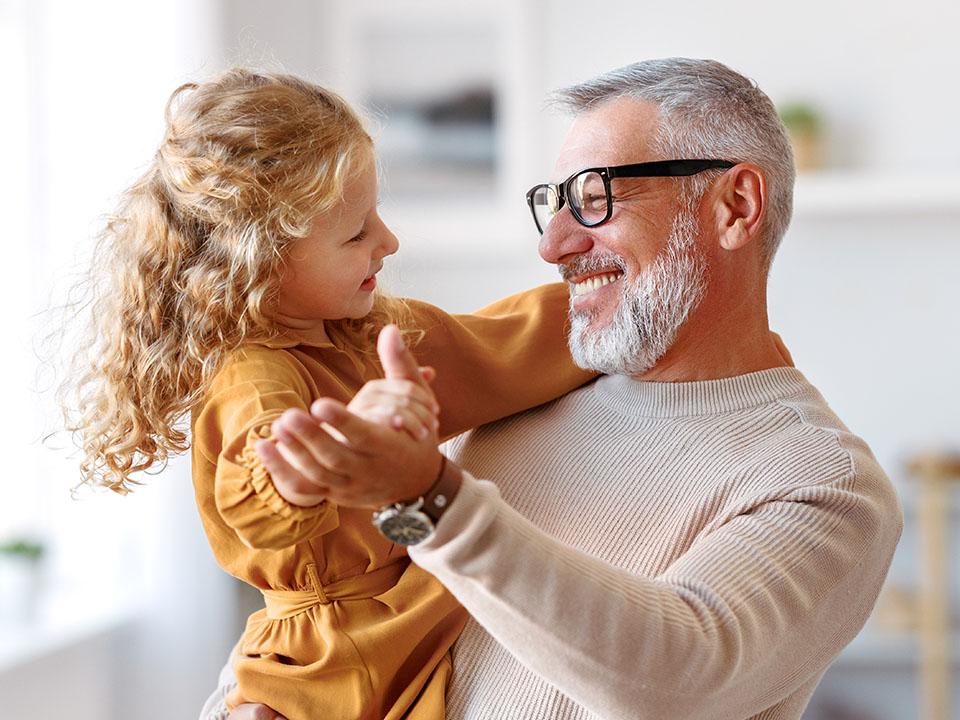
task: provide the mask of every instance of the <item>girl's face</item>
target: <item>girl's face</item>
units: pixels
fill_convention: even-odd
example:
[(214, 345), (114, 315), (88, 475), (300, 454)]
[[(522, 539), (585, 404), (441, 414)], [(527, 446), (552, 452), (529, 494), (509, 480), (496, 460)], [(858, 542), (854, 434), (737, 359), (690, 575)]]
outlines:
[(343, 200), (329, 211), (314, 218), (309, 235), (291, 242), (283, 266), (279, 291), (277, 321), (281, 325), (297, 329), (321, 329), (323, 321), (363, 317), (372, 309), (376, 275), (381, 268), (385, 257), (396, 252), (399, 246), (398, 240), (382, 221), (377, 212), (378, 182), (374, 163), (371, 157), (359, 174), (345, 185)]

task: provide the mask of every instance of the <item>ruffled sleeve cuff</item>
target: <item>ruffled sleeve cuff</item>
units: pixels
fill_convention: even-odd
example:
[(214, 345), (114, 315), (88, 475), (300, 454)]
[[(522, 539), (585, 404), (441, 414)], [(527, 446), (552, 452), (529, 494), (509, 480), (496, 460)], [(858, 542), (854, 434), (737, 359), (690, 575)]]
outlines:
[(260, 549), (279, 549), (290, 546), (311, 537), (324, 534), (336, 528), (339, 523), (336, 505), (325, 501), (310, 507), (297, 506), (284, 499), (277, 490), (268, 471), (257, 456), (254, 446), (259, 440), (272, 439), (268, 423), (248, 430), (243, 450), (232, 463), (221, 457), (222, 477), (218, 478), (218, 504), (221, 514), (248, 547)]

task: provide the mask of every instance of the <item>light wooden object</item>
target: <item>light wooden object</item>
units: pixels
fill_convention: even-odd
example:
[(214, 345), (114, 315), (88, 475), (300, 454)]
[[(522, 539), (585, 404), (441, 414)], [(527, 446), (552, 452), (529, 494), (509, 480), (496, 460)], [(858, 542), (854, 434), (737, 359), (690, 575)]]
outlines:
[(951, 641), (952, 637), (950, 596), (949, 529), (950, 495), (952, 489), (960, 483), (960, 455), (945, 453), (928, 453), (916, 457), (908, 463), (910, 475), (918, 482), (918, 506), (920, 561), (919, 632), (920, 654), (920, 720), (949, 720), (951, 699)]

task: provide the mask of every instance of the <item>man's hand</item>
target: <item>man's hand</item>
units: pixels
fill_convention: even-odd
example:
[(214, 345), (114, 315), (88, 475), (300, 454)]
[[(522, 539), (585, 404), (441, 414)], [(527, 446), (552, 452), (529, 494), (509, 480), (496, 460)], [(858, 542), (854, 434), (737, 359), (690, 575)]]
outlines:
[[(294, 409), (286, 411), (271, 427), (278, 442), (262, 441), (255, 446), (279, 493), (291, 503), (314, 505), (326, 499), (344, 506), (377, 507), (422, 495), (438, 477), (442, 459), (437, 448), (436, 426), (431, 425), (426, 437), (414, 438), (393, 428), (370, 422), (354, 415), (342, 403), (329, 399), (320, 399), (311, 405), (310, 414)], [(419, 388), (416, 395), (425, 402), (436, 403), (419, 367), (394, 326), (387, 326), (381, 333), (378, 343), (378, 351), (387, 379)], [(392, 402), (390, 393), (379, 394)], [(378, 393), (371, 393), (368, 400), (378, 397)]]

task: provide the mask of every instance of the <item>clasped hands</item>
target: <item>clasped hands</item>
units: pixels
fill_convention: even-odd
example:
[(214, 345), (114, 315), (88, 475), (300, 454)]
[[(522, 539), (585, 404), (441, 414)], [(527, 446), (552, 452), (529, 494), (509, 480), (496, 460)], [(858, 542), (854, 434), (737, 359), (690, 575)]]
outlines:
[(376, 348), (386, 377), (368, 382), (347, 405), (328, 398), (316, 400), (307, 412), (301, 409), (287, 409), (271, 426), (273, 439), (258, 442), (254, 449), (268, 471), (279, 494), (291, 504), (308, 507), (328, 501), (347, 507), (377, 507), (422, 496), (436, 480), (441, 468), (441, 456), (438, 450), (439, 406), (430, 386), (435, 374), (432, 368), (420, 368), (394, 325), (387, 325), (380, 334)]

